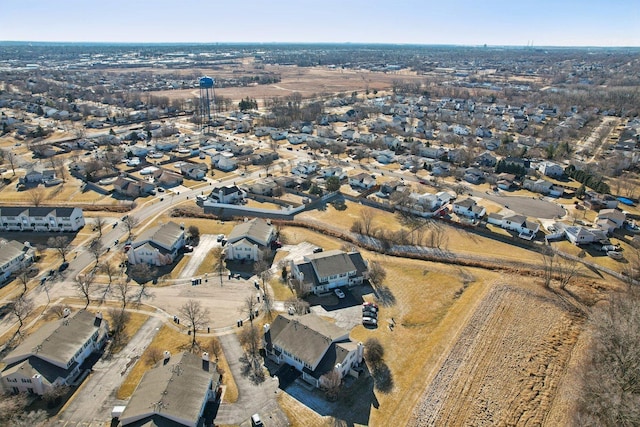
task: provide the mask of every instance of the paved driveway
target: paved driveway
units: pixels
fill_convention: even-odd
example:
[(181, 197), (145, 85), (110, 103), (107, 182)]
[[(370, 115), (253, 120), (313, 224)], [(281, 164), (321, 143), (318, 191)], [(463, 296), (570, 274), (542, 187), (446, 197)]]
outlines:
[(249, 419), (252, 414), (259, 413), (266, 426), (289, 426), (287, 416), (280, 410), (276, 400), (276, 395), (279, 391), (278, 386), (278, 380), (267, 376), (263, 383), (255, 385), (247, 376), (243, 376), (241, 364), (239, 360), (244, 353), (235, 333), (219, 336), (224, 353), (237, 386), (239, 394), (238, 400), (234, 403), (221, 403), (214, 422), (218, 425), (250, 425)]
[(189, 255), (184, 256), (190, 256), (190, 259), (180, 274), (180, 278), (190, 278), (195, 276), (198, 268), (212, 248), (221, 245), (217, 240), (217, 236), (207, 234), (207, 235), (200, 235), (198, 246), (194, 247), (194, 251)]
[(112, 358), (102, 358), (93, 366), (93, 371), (76, 392), (72, 400), (60, 415), (55, 426), (105, 426), (105, 420), (111, 419), (111, 411), (114, 405), (123, 404), (115, 398), (115, 393), (128, 374), (134, 362), (127, 369), (127, 364), (141, 355), (144, 350), (150, 343), (162, 324), (162, 319), (151, 316), (138, 331), (125, 348)]

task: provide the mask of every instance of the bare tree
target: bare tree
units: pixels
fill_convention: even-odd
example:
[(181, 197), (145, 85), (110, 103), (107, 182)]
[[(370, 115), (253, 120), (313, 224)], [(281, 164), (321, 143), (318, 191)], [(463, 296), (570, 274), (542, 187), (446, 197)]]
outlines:
[(131, 288), (131, 282), (126, 280), (118, 280), (113, 288), (113, 293), (116, 299), (120, 302), (122, 311), (124, 311), (127, 305), (131, 298), (130, 292)]
[(327, 398), (330, 401), (336, 401), (338, 397), (341, 388), (342, 382), (342, 378), (340, 372), (335, 368), (330, 371), (324, 374), (320, 378), (320, 382)]
[(97, 216), (94, 221), (94, 225), (95, 229), (98, 233), (99, 238), (102, 238), (102, 234), (103, 230), (102, 230), (106, 223), (106, 220), (101, 216)]
[(67, 307), (60, 304), (54, 304), (49, 310), (49, 312), (53, 314), (57, 317), (59, 318), (63, 318), (65, 313), (65, 310)]
[(368, 274), (369, 281), (374, 287), (382, 285), (386, 277), (386, 271), (382, 265), (382, 264), (377, 261), (373, 260), (369, 261)]
[(554, 274), (555, 266), (555, 253), (549, 248), (545, 248), (542, 254), (543, 268), (542, 272), (543, 274), (543, 279), (545, 288), (550, 289)]
[(5, 154), (4, 158), (7, 160), (12, 170), (13, 177), (14, 176), (15, 176), (16, 156), (17, 155), (12, 152), (7, 150), (2, 150)]
[(35, 207), (37, 207), (41, 205), (46, 196), (45, 191), (42, 187), (38, 187), (31, 189), (28, 193), (30, 200)]
[(91, 301), (91, 294), (94, 289), (95, 277), (93, 273), (88, 273), (90, 274), (76, 276), (73, 280), (74, 280), (73, 285), (77, 292), (85, 299), (86, 303), (84, 309), (87, 308)]
[(110, 287), (113, 281), (113, 279), (120, 271), (114, 264), (107, 261), (102, 263), (98, 266), (98, 271), (108, 276), (108, 288)]
[(148, 347), (145, 353), (147, 361), (153, 365), (154, 365), (161, 360), (162, 360), (163, 356), (163, 352), (160, 348), (153, 346), (152, 347)]
[(118, 351), (126, 338), (126, 336), (124, 332), (126, 325), (130, 319), (130, 313), (123, 309), (113, 308), (108, 309), (108, 314), (111, 321), (110, 325), (111, 327), (111, 335), (112, 343), (110, 349), (111, 352), (114, 353)]
[(598, 306), (593, 312), (589, 320), (589, 325), (592, 332), (592, 338), (585, 357), (585, 362), (581, 365), (578, 407), (573, 425), (592, 426), (640, 426), (639, 382), (640, 374), (640, 354), (637, 350), (640, 339), (640, 291), (634, 286), (625, 292), (613, 296), (608, 304)]
[(570, 283), (576, 275), (578, 271), (580, 264), (571, 260), (563, 259), (561, 258), (557, 264), (557, 268), (556, 271), (560, 286), (560, 289), (565, 290), (566, 286), (570, 284)]
[(95, 259), (95, 263), (96, 267), (98, 266), (100, 257), (104, 251), (104, 247), (100, 240), (96, 238), (96, 239), (93, 240), (89, 246), (89, 251), (93, 256)]
[(151, 280), (153, 275), (153, 272), (149, 264), (143, 263), (139, 263), (130, 267), (129, 274), (131, 277), (135, 278), (138, 283), (145, 283)]
[(192, 347), (196, 347), (196, 334), (197, 330), (205, 327), (209, 321), (209, 310), (202, 307), (201, 303), (198, 301), (190, 299), (180, 308), (179, 312), (186, 320), (192, 336)]
[(252, 295), (248, 295), (245, 299), (243, 306), (239, 309), (241, 313), (245, 313), (249, 316), (250, 323), (252, 323), (255, 315), (255, 311), (258, 304), (258, 303), (257, 299)]
[(259, 330), (254, 324), (249, 324), (244, 327), (240, 333), (239, 338), (240, 342), (243, 346), (249, 355), (255, 358), (259, 355), (260, 343), (261, 338), (260, 335)]
[(372, 229), (372, 224), (375, 217), (375, 210), (369, 207), (366, 207), (361, 210), (361, 221), (363, 234), (367, 235), (371, 235)]
[(22, 291), (22, 295), (23, 295), (27, 292), (28, 284), (29, 283), (31, 279), (29, 275), (29, 269), (24, 267), (19, 270), (18, 270), (16, 274), (16, 278), (23, 288)]
[(219, 358), (222, 353), (222, 347), (220, 342), (218, 338), (214, 336), (210, 339), (208, 344), (206, 348), (209, 353), (214, 355), (217, 361)]
[(368, 362), (373, 366), (377, 366), (383, 361), (384, 355), (384, 349), (380, 341), (376, 338), (370, 338), (365, 341), (365, 357)]
[(223, 275), (225, 268), (223, 252), (221, 247), (217, 247), (212, 249), (211, 253), (213, 257), (213, 266), (214, 270), (218, 273), (221, 287), (223, 283)]
[(292, 308), (295, 313), (299, 315), (303, 315), (309, 313), (310, 304), (306, 301), (300, 298), (292, 297), (285, 301), (285, 307)]
[(195, 241), (199, 239), (200, 235), (200, 231), (198, 227), (194, 225), (190, 225), (187, 230), (192, 240)]
[(10, 301), (9, 305), (10, 311), (17, 319), (19, 324), (16, 333), (17, 335), (21, 335), (21, 330), (24, 325), (24, 322), (27, 318), (34, 310), (34, 306), (33, 302), (30, 298), (23, 294), (17, 297)]
[(47, 240), (48, 246), (54, 249), (59, 253), (62, 258), (63, 262), (67, 262), (66, 257), (70, 250), (70, 244), (68, 236), (54, 236), (56, 237), (51, 237)]
[(132, 230), (139, 225), (139, 221), (136, 216), (130, 215), (128, 215), (124, 217), (123, 222), (128, 233), (128, 239), (132, 239)]

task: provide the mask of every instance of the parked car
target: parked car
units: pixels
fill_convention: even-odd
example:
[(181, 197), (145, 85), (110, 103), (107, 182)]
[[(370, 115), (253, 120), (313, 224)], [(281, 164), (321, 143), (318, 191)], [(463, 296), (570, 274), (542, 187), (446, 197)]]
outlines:
[(165, 192), (165, 189), (161, 187), (158, 187), (156, 188), (157, 192)]
[(221, 242), (225, 237), (225, 235), (223, 234), (219, 234), (217, 237), (217, 242)]
[(370, 317), (363, 317), (362, 321), (363, 325), (372, 326), (377, 326), (377, 319)]
[(363, 317), (368, 317), (377, 318), (377, 311), (376, 311), (370, 307), (364, 307), (363, 310), (362, 315), (363, 313)]
[(604, 245), (601, 247), (601, 251), (604, 252), (617, 251), (621, 248), (617, 245)]
[(378, 308), (378, 305), (376, 303), (370, 302), (363, 302), (363, 310), (366, 307), (373, 307), (377, 312)]
[(345, 294), (344, 293), (341, 289), (337, 288), (333, 290), (335, 291), (334, 292), (338, 298), (342, 299), (345, 298)]
[(61, 272), (65, 270), (69, 267), (69, 263), (68, 262), (64, 262), (59, 266), (58, 271)]
[(251, 426), (254, 427), (263, 427), (264, 425), (260, 418), (259, 414), (256, 413), (251, 416)]
[(317, 247), (313, 249), (313, 253), (318, 253), (323, 252), (323, 248), (321, 247)]

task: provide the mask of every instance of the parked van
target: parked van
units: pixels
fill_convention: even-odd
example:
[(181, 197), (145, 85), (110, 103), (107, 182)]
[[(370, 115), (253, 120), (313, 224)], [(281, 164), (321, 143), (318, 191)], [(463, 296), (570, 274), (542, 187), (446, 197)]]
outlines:
[(260, 418), (259, 414), (255, 413), (257, 414), (253, 414), (251, 418), (251, 423), (252, 427), (263, 427), (264, 425)]

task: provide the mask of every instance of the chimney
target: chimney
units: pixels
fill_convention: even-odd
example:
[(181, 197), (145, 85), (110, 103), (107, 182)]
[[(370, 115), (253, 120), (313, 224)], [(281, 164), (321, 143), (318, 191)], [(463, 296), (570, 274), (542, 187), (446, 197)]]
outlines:
[(171, 353), (169, 351), (165, 350), (163, 354), (163, 356), (165, 364), (167, 363), (171, 356)]
[(99, 312), (97, 312), (95, 316), (97, 320), (102, 320), (103, 318), (102, 314), (99, 310)]
[(205, 361), (209, 361), (209, 353), (207, 352), (203, 352), (202, 355), (202, 360)]
[(264, 324), (263, 328), (263, 332), (266, 333), (270, 330), (270, 325), (271, 324), (268, 323)]
[(63, 309), (63, 317), (67, 317), (71, 314), (70, 307), (69, 309), (68, 307)]

